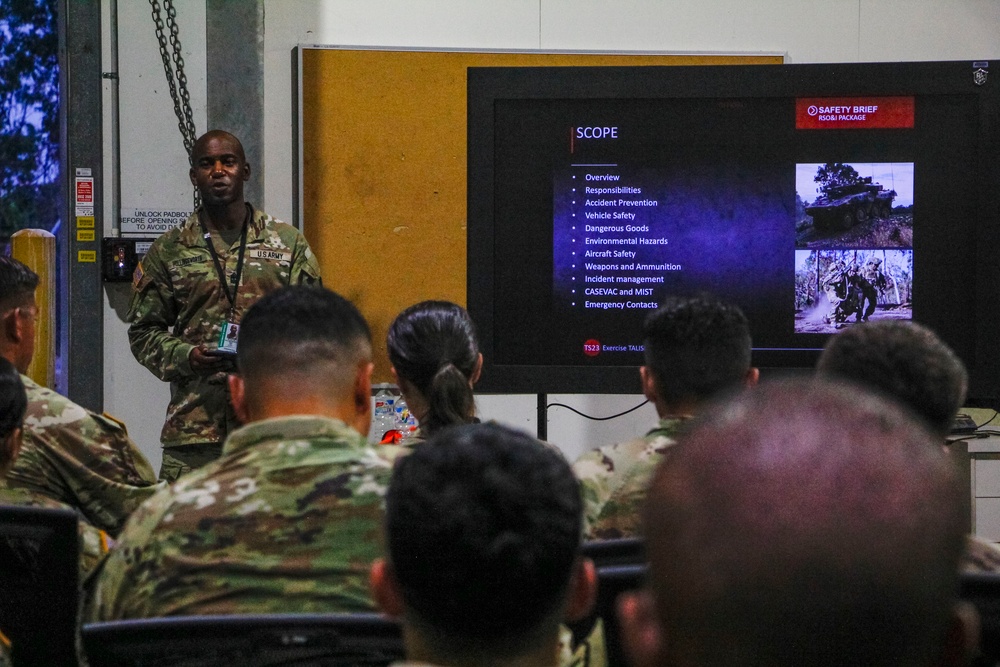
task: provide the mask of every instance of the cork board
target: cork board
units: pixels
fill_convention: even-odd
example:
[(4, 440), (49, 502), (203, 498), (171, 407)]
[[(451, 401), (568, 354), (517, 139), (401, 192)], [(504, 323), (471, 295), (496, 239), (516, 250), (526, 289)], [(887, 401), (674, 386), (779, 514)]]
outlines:
[(466, 67), (782, 64), (781, 55), (663, 55), (651, 54), (433, 51), (356, 49), (332, 47), (298, 47), (298, 116), (299, 198), (298, 221), (319, 260), (325, 285), (354, 301), (371, 324), (376, 359), (375, 382), (392, 381), (384, 346), (387, 327), (402, 308), (424, 299), (443, 299), (466, 304)]

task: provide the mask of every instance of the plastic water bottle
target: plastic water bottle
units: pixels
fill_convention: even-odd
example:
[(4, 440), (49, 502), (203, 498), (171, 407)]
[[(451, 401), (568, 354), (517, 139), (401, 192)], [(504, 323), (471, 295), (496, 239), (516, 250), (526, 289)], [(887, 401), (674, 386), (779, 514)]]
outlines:
[(395, 422), (395, 395), (390, 391), (391, 385), (387, 384), (380, 384), (374, 398), (374, 404), (372, 416), (372, 422), (368, 438), (370, 443), (379, 443), (386, 432), (394, 428)]
[(404, 441), (415, 432), (417, 428), (416, 419), (410, 411), (403, 397), (399, 396), (396, 401), (394, 406), (395, 418), (395, 429), (400, 432), (400, 442)]

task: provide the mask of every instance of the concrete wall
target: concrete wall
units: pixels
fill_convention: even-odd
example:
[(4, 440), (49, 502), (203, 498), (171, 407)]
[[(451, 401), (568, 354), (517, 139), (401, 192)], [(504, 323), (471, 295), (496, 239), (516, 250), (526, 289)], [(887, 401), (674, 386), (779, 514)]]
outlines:
[[(264, 23), (264, 155), (249, 156), (255, 167), (267, 173), (262, 206), (279, 218), (293, 219), (291, 50), (296, 44), (505, 49), (651, 50), (669, 52), (782, 52), (789, 63), (1000, 59), (1000, 2), (989, 0), (705, 0), (697, 2), (654, 0), (351, 0), (266, 0)], [(119, 30), (122, 207), (191, 207), (186, 159), (166, 85), (147, 2), (119, 2)], [(105, 306), (105, 410), (126, 420), (134, 437), (158, 467), (158, 434), (168, 397), (167, 387), (134, 361), (128, 349), (123, 311), (128, 289), (110, 287)], [(549, 409), (549, 438), (572, 456), (583, 449), (643, 433), (656, 418), (648, 405), (629, 416), (607, 422), (590, 422), (562, 408)], [(205, 130), (206, 84), (206, 0), (174, 0), (197, 129)], [(478, 402), (483, 417), (535, 430), (535, 396), (482, 396)], [(640, 403), (640, 396), (549, 396), (550, 400), (569, 404), (588, 414), (610, 415)], [(114, 169), (109, 150), (104, 173)], [(105, 234), (112, 233), (110, 216), (105, 222)]]

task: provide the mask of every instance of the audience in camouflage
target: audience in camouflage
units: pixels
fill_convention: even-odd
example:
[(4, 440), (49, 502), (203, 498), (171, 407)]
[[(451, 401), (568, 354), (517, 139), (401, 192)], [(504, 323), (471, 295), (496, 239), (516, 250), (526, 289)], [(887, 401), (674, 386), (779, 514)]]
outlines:
[(221, 458), (185, 476), (142, 506), (128, 522), (97, 583), (92, 616), (99, 620), (187, 614), (225, 614), (266, 612), (324, 612), (373, 610), (373, 603), (367, 583), (368, 568), (382, 550), (380, 527), (391, 466), (388, 456), (369, 447), (365, 438), (370, 422), (370, 378), (373, 367), (369, 328), (360, 314), (347, 300), (321, 287), (293, 286), (271, 292), (254, 305), (242, 320), (237, 362), (239, 374), (230, 376), (229, 385), (234, 407), (244, 426), (229, 435)]
[(19, 453), (22, 445), (23, 422), (27, 407), (27, 397), (20, 374), (10, 361), (0, 357), (0, 479), (4, 476), (13, 464)]
[[(40, 495), (74, 508), (94, 526), (116, 536), (129, 514), (156, 491), (156, 479), (152, 468), (138, 447), (128, 436), (124, 424), (106, 415), (98, 415), (22, 375), (28, 402), (20, 454), (0, 484), (0, 489), (21, 489), (33, 495)], [(0, 334), (0, 356), (9, 361), (23, 374), (26, 370), (34, 353), (34, 322), (37, 312), (34, 293), (38, 283), (38, 277), (23, 264), (9, 257), (0, 256), (0, 316), (2, 323)]]
[[(929, 328), (911, 321), (886, 320), (853, 326), (830, 339), (817, 362), (817, 374), (822, 377), (848, 380), (865, 386), (899, 401), (927, 423), (943, 442), (966, 397), (968, 374), (964, 364), (954, 351)], [(969, 534), (961, 569), (971, 572), (1000, 572), (1000, 547), (993, 543)]]
[(575, 478), (564, 458), (525, 434), (493, 424), (475, 424), (445, 428), (397, 462), (387, 496), (385, 526), (388, 557), (372, 566), (372, 588), (381, 610), (402, 620), (408, 661), (413, 665), (556, 665), (560, 622), (582, 617), (592, 606), (595, 589), (594, 564), (578, 555), (581, 537), (581, 503)]
[[(217, 457), (227, 434), (239, 424), (227, 397), (226, 373), (232, 370), (232, 361), (213, 355), (225, 322), (239, 323), (247, 310), (266, 293), (285, 285), (320, 283), (320, 269), (304, 237), (294, 228), (254, 208), (244, 201), (244, 185), (251, 173), (239, 140), (230, 134), (215, 129), (199, 137), (192, 150), (191, 182), (200, 192), (202, 205), (184, 224), (157, 238), (135, 272), (128, 318), (130, 343), (134, 357), (160, 379), (171, 382), (171, 397), (161, 437), (165, 455), (159, 478), (170, 480)], [(239, 282), (232, 291), (220, 279), (212, 248), (228, 280)]]
[[(0, 479), (12, 467), (22, 449), (24, 417), (28, 406), (27, 397), (21, 376), (10, 362), (0, 356)], [(80, 542), (80, 581), (84, 582), (99, 564), (108, 550), (109, 538), (105, 532), (93, 526), (81, 517), (78, 523)], [(70, 510), (74, 509), (47, 496), (22, 488), (12, 488), (4, 486), (0, 488), (0, 505), (8, 505)]]
[(645, 590), (620, 597), (619, 611), (633, 667), (669, 665), (870, 666), (968, 665), (975, 611), (958, 602), (958, 564), (963, 544), (963, 487), (956, 470), (927, 427), (897, 405), (858, 387), (801, 380), (772, 383), (739, 395), (724, 405), (706, 406), (657, 470), (642, 512), (649, 570)]
[(644, 394), (655, 407), (661, 421), (643, 437), (627, 442), (607, 446), (582, 454), (572, 466), (580, 481), (585, 510), (585, 536), (589, 539), (607, 539), (635, 536), (639, 533), (638, 512), (654, 469), (674, 443), (685, 421), (695, 413), (703, 402), (721, 391), (735, 386), (756, 384), (759, 372), (751, 366), (751, 339), (747, 319), (737, 307), (706, 297), (668, 299), (647, 318), (644, 327), (645, 366), (639, 368)]
[(483, 359), (478, 346), (474, 325), (465, 309), (453, 303), (444, 301), (424, 301), (409, 307), (400, 313), (390, 326), (387, 336), (387, 350), (394, 378), (409, 409), (418, 422), (419, 430), (404, 441), (405, 446), (412, 447), (446, 426), (476, 422), (476, 414), (473, 387), (480, 375)]

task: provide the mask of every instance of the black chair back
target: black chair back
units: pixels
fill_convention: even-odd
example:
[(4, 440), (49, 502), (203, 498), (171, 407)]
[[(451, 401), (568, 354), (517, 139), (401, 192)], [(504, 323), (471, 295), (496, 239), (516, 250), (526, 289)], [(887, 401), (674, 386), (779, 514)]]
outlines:
[(0, 506), (0, 629), (11, 641), (12, 658), (15, 665), (72, 665), (77, 663), (76, 642), (79, 613), (79, 540), (77, 515), (70, 510), (15, 506)]
[(974, 605), (980, 617), (980, 654), (975, 665), (1000, 665), (1000, 573), (962, 573), (960, 581), (960, 598)]
[(397, 622), (375, 613), (352, 614), (284, 614), (170, 617), (92, 623), (82, 626), (82, 638), (90, 667), (160, 666), (183, 667), (260, 667), (275, 665), (318, 666), (383, 666), (404, 658), (401, 628)]
[(597, 568), (598, 592), (595, 608), (597, 617), (601, 618), (603, 623), (608, 664), (609, 667), (626, 667), (628, 664), (623, 646), (617, 612), (617, 600), (620, 594), (641, 588), (645, 579), (647, 567), (644, 563), (640, 565), (622, 565)]
[(581, 554), (591, 559), (598, 568), (608, 566), (641, 564), (645, 562), (644, 546), (643, 539), (636, 537), (588, 541), (581, 546)]
[[(568, 625), (573, 634), (574, 646), (584, 643), (593, 651), (594, 632), (599, 619), (603, 626), (603, 640), (607, 658), (607, 667), (628, 667), (621, 639), (616, 606), (618, 596), (624, 592), (640, 588), (644, 580), (647, 568), (645, 564), (629, 564), (600, 566), (596, 568), (597, 578), (597, 595), (594, 607), (589, 615)], [(596, 656), (587, 659), (588, 663), (597, 660)]]

